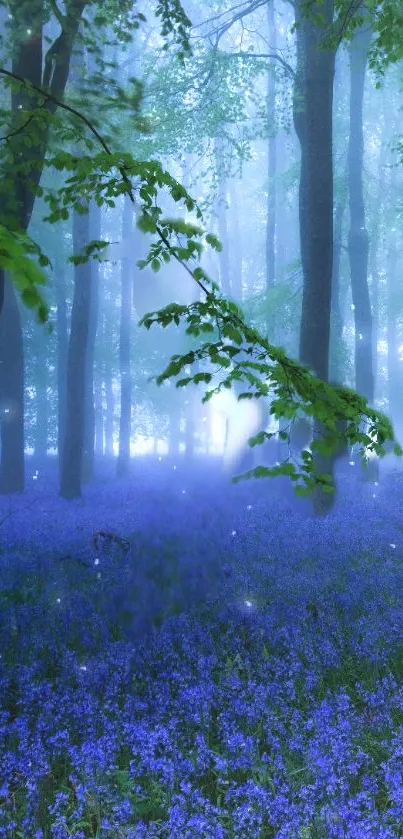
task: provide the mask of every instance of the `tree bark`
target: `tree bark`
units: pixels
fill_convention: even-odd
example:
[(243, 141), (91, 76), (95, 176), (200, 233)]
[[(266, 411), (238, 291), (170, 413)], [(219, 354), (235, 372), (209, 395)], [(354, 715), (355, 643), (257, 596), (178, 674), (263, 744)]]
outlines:
[(368, 266), (369, 240), (366, 228), (363, 186), (363, 155), (364, 151), (363, 130), (363, 99), (368, 50), (371, 37), (371, 31), (367, 24), (355, 31), (350, 50), (350, 77), (351, 81), (350, 104), (350, 133), (348, 155), (349, 185), (350, 227), (348, 242), (355, 327), (355, 389), (373, 405), (374, 396), (374, 384), (372, 364), (372, 321), (368, 281)]
[[(121, 298), (119, 354), (120, 370), (120, 385), (121, 389), (120, 408), (119, 447), (117, 465), (117, 475), (122, 476), (128, 473), (130, 462), (131, 416), (131, 361), (130, 356), (132, 301), (132, 272), (131, 263), (128, 256), (124, 256), (121, 265)], [(133, 206), (128, 196), (124, 196), (122, 227), (122, 236), (123, 242), (131, 237), (133, 222)]]
[(57, 348), (57, 381), (58, 403), (58, 449), (59, 469), (60, 471), (61, 460), (66, 428), (67, 396), (66, 388), (67, 366), (68, 342), (68, 332), (67, 309), (64, 255), (63, 249), (60, 243), (61, 254), (55, 263), (55, 280), (57, 311), (56, 316)]
[[(67, 12), (63, 18), (62, 31), (43, 59), (43, 33), (44, 5), (43, 0), (32, 0), (28, 3), (12, 3), (13, 23), (10, 32), (15, 41), (13, 50), (12, 71), (36, 85), (42, 86), (58, 99), (63, 97), (69, 73), (71, 52), (82, 14), (88, 0), (71, 0)], [(14, 404), (11, 421), (11, 414), (1, 418), (1, 433), (0, 494), (24, 490), (24, 405), (23, 401), (24, 383), (24, 366), (22, 333), (15, 292), (10, 280), (6, 280), (4, 271), (0, 269), (0, 318), (2, 331), (8, 335), (9, 348), (3, 351), (0, 360), (4, 368), (9, 363), (13, 371), (4, 369), (0, 380), (2, 401)], [(36, 124), (35, 142), (30, 146), (26, 145), (24, 132), (15, 134), (9, 141), (9, 160), (4, 160), (0, 187), (1, 221), (24, 231), (28, 230), (35, 199), (35, 189), (41, 178), (48, 141), (48, 129), (43, 121), (41, 132)], [(22, 88), (11, 95), (11, 117), (10, 134), (18, 128), (22, 111), (32, 109), (32, 99), (28, 96), (26, 88)], [(47, 101), (43, 107), (51, 113), (55, 112), (57, 106), (54, 101)], [(23, 40), (16, 41), (20, 33), (24, 33)], [(31, 163), (30, 171), (26, 170), (27, 163)], [(19, 163), (24, 164), (24, 171), (19, 168)], [(8, 355), (12, 348), (12, 361)]]
[[(90, 307), (87, 346), (85, 361), (85, 408), (82, 477), (83, 481), (91, 481), (94, 475), (95, 422), (94, 387), (94, 365), (95, 345), (98, 327), (99, 309), (99, 262), (91, 259), (89, 263), (90, 281)], [(99, 240), (101, 236), (101, 209), (94, 202), (90, 205), (89, 214), (89, 232), (90, 240)]]
[(48, 433), (49, 409), (48, 400), (48, 373), (46, 349), (44, 345), (45, 336), (39, 325), (35, 327), (35, 349), (36, 353), (35, 364), (35, 430), (34, 456), (37, 468), (42, 467), (46, 459), (48, 443)]
[[(333, 0), (310, 4), (309, 16), (305, 15), (303, 3), (296, 6), (297, 40), (297, 73), (294, 91), (293, 115), (295, 129), (301, 145), (301, 163), (299, 197), (299, 210), (301, 257), (303, 273), (303, 293), (299, 353), (299, 361), (308, 367), (321, 379), (328, 381), (333, 247), (333, 174), (332, 151), (332, 114), (335, 53), (333, 49), (323, 48), (323, 39), (333, 19), (334, 7)], [(334, 502), (334, 497), (319, 490), (313, 494), (314, 511), (318, 513), (327, 512)], [(316, 474), (333, 474), (333, 462), (316, 454), (314, 460)], [(323, 437), (324, 428), (316, 421), (314, 425), (314, 437)]]
[(104, 449), (104, 421), (103, 410), (102, 387), (102, 380), (97, 370), (95, 370), (94, 392), (95, 410), (95, 456), (97, 459), (103, 457)]
[(24, 357), (20, 314), (15, 293), (10, 280), (6, 279), (4, 287), (4, 307), (2, 316), (0, 320), (0, 381), (1, 451), (0, 494), (6, 494), (24, 491)]
[(341, 355), (343, 348), (343, 317), (341, 309), (340, 294), (340, 269), (343, 233), (343, 221), (345, 212), (347, 197), (347, 172), (344, 182), (341, 186), (336, 205), (334, 223), (333, 261), (332, 274), (331, 307), (330, 361), (330, 380), (339, 384), (344, 384), (345, 378)]
[[(68, 351), (67, 372), (67, 417), (65, 438), (62, 453), (60, 487), (60, 496), (67, 499), (81, 498), (81, 476), (84, 438), (86, 369), (85, 364), (89, 327), (91, 300), (91, 269), (90, 262), (74, 266), (74, 293)], [(76, 256), (81, 253), (90, 240), (89, 216), (80, 214), (75, 211), (73, 215), (73, 251)]]
[(106, 404), (105, 423), (104, 425), (105, 439), (104, 453), (106, 457), (113, 457), (114, 455), (113, 441), (114, 429), (114, 408), (115, 402), (112, 384), (112, 377), (110, 369), (105, 364), (104, 377), (104, 384)]
[[(266, 240), (266, 287), (268, 291), (273, 288), (276, 274), (276, 191), (277, 157), (276, 114), (276, 81), (274, 63), (273, 61), (268, 69), (267, 90), (267, 110), (269, 131), (268, 150), (268, 186)], [(267, 4), (267, 9), (270, 51), (276, 52), (276, 35), (274, 5), (274, 1)], [(267, 337), (272, 340), (271, 336)]]

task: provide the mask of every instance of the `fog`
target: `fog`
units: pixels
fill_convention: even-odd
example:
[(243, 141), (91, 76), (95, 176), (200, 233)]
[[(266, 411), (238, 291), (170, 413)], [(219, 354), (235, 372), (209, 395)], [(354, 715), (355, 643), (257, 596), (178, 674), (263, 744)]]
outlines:
[(401, 746), (403, 654), (403, 481), (401, 448), (403, 440), (402, 139), (402, 19), (398, 2), (231, 0), (84, 0), (7, 2), (0, 7), (0, 837), (7, 839), (395, 839), (403, 835)]

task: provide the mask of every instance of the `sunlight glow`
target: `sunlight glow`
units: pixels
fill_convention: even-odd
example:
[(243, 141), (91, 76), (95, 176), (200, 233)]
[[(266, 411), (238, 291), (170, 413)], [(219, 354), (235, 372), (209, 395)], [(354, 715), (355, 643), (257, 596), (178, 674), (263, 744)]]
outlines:
[[(256, 399), (239, 401), (231, 390), (223, 390), (219, 394), (215, 394), (210, 401), (211, 411), (211, 433), (213, 445), (224, 454), (224, 467), (231, 471), (236, 458), (246, 445), (249, 438), (258, 432), (261, 427), (261, 411)], [(226, 432), (228, 422), (228, 435), (226, 440)]]

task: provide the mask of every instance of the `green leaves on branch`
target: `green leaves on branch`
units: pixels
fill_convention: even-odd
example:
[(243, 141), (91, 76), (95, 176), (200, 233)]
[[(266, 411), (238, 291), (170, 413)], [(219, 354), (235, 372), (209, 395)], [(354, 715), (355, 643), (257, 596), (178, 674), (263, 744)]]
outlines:
[(155, 12), (156, 17), (160, 19), (162, 24), (161, 33), (165, 40), (163, 50), (167, 51), (169, 47), (169, 41), (171, 37), (179, 46), (178, 59), (183, 60), (186, 54), (190, 53), (189, 32), (191, 25), (191, 21), (187, 16), (179, 0), (159, 0)]
[(78, 156), (67, 152), (59, 151), (46, 159), (45, 165), (49, 168), (72, 173), (56, 193), (50, 190), (44, 190), (44, 199), (51, 211), (45, 220), (54, 223), (69, 216), (69, 212), (73, 209), (79, 212), (93, 199), (100, 206), (105, 205), (114, 207), (116, 199), (125, 194), (132, 195), (144, 218), (139, 219), (139, 227), (148, 232), (155, 232), (155, 225), (161, 220), (162, 210), (156, 204), (156, 199), (160, 190), (167, 189), (172, 199), (176, 202), (182, 201), (188, 212), (194, 212), (197, 218), (201, 219), (201, 211), (197, 208), (196, 203), (182, 186), (156, 160), (144, 161), (135, 159), (131, 154), (119, 152), (115, 153), (103, 151), (96, 154)]
[(111, 245), (108, 241), (100, 240), (91, 240), (83, 250), (82, 254), (70, 256), (68, 259), (72, 264), (77, 265), (86, 263), (91, 257), (99, 262), (103, 261), (103, 251)]
[(46, 323), (49, 315), (48, 305), (38, 290), (38, 286), (47, 285), (47, 275), (40, 269), (50, 265), (50, 261), (35, 242), (30, 239), (28, 235), (21, 231), (10, 230), (0, 224), (0, 264), (2, 269), (10, 274), (15, 286), (19, 289), (23, 303), (29, 308), (35, 309), (39, 322)]
[[(386, 455), (384, 444), (390, 441), (394, 442), (394, 453), (401, 457), (403, 450), (395, 440), (391, 423), (385, 415), (369, 406), (366, 399), (348, 388), (340, 386), (332, 386), (313, 375), (309, 370), (286, 356), (284, 352), (270, 344), (256, 330), (245, 325), (240, 308), (217, 293), (217, 287), (206, 278), (207, 288), (206, 300), (194, 302), (188, 306), (172, 304), (160, 310), (149, 313), (140, 322), (148, 328), (155, 324), (165, 326), (182, 321), (186, 324), (186, 333), (199, 336), (204, 332), (216, 332), (217, 339), (205, 341), (195, 349), (183, 355), (174, 355), (166, 368), (155, 380), (159, 384), (186, 371), (187, 375), (176, 382), (176, 387), (184, 387), (190, 384), (210, 384), (218, 372), (226, 371), (217, 385), (204, 393), (202, 402), (206, 402), (222, 390), (236, 387), (239, 399), (270, 399), (270, 413), (277, 419), (287, 417), (290, 421), (288, 429), (279, 435), (289, 440), (292, 423), (303, 414), (312, 418), (324, 428), (324, 435), (313, 440), (310, 451), (303, 450), (300, 461), (290, 462), (290, 458), (272, 468), (259, 466), (234, 479), (286, 475), (294, 482), (301, 481), (295, 488), (298, 495), (308, 495), (318, 484), (326, 492), (332, 492), (331, 475), (318, 473), (315, 464), (315, 456), (331, 456), (342, 442), (348, 442), (349, 446), (360, 445), (359, 452), (364, 459), (370, 454)], [(248, 441), (251, 446), (260, 445), (272, 437), (272, 433), (262, 431)], [(189, 369), (196, 361), (201, 369), (192, 374)], [(346, 420), (346, 429), (340, 430), (340, 420)], [(245, 385), (245, 390), (239, 394), (240, 383)]]

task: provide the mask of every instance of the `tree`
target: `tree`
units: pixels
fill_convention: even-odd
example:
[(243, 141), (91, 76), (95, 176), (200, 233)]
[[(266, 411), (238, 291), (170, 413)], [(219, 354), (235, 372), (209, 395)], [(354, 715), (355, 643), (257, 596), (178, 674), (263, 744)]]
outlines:
[[(165, 218), (154, 198), (159, 188), (166, 188), (175, 202), (183, 202), (189, 212), (195, 212), (200, 222), (201, 214), (187, 191), (154, 161), (141, 162), (128, 153), (113, 153), (93, 126), (87, 125), (104, 150), (81, 156), (79, 165), (71, 155), (57, 151), (47, 163), (70, 173), (69, 182), (51, 200), (51, 220), (56, 221), (81, 204), (84, 195), (102, 203), (106, 187), (109, 202), (126, 192), (133, 201), (135, 188), (140, 198), (141, 214), (139, 221), (141, 227), (156, 237), (143, 264), (158, 270), (163, 261), (177, 260), (203, 291), (204, 298), (191, 304), (171, 304), (145, 318), (147, 327), (157, 322), (164, 327), (185, 322), (187, 334), (201, 340), (207, 331), (212, 338), (182, 356), (174, 356), (166, 369), (157, 379), (162, 383), (199, 361), (199, 368), (193, 376), (187, 376), (177, 384), (212, 382), (214, 368), (229, 370), (224, 379), (206, 395), (207, 400), (215, 390), (244, 381), (247, 389), (240, 397), (246, 398), (274, 396), (271, 408), (276, 417), (287, 416), (292, 422), (301, 410), (325, 426), (328, 437), (314, 440), (314, 452), (326, 456), (341, 438), (337, 422), (347, 416), (346, 435), (350, 442), (357, 442), (379, 453), (386, 439), (394, 439), (390, 423), (378, 412), (368, 407), (365, 399), (344, 388), (330, 388), (325, 381), (328, 347), (324, 344), (329, 331), (331, 260), (331, 203), (328, 198), (331, 187), (331, 146), (328, 142), (331, 123), (331, 89), (333, 53), (329, 46), (320, 56), (319, 35), (325, 31), (322, 20), (310, 20), (300, 17), (301, 47), (306, 49), (304, 64), (300, 66), (299, 84), (304, 92), (303, 117), (300, 123), (305, 159), (301, 192), (303, 206), (312, 208), (316, 217), (320, 207), (325, 211), (320, 221), (320, 247), (314, 248), (314, 231), (311, 221), (301, 218), (313, 240), (303, 242), (303, 261), (310, 274), (306, 297), (316, 303), (312, 290), (318, 286), (319, 254), (324, 258), (326, 282), (322, 297), (326, 306), (324, 327), (314, 318), (313, 323), (318, 340), (322, 340), (326, 359), (318, 359), (316, 349), (308, 335), (304, 334), (301, 343), (305, 357), (319, 376), (293, 361), (246, 325), (237, 306), (218, 295), (216, 287), (197, 263), (201, 253), (204, 230), (196, 224)], [(294, 480), (302, 476), (308, 490), (317, 484), (324, 485), (329, 481), (319, 474), (310, 454), (305, 452), (300, 474), (290, 462), (270, 470), (254, 470), (255, 475), (289, 474)], [(320, 164), (326, 194), (323, 200), (313, 178), (313, 152), (317, 142), (310, 119), (322, 117), (320, 106), (326, 104), (326, 116), (321, 131), (326, 142), (321, 151)], [(369, 419), (368, 434), (359, 430), (363, 415)], [(323, 69), (323, 78), (311, 79), (309, 73), (319, 68)], [(219, 250), (219, 245), (213, 236), (207, 234), (206, 241)], [(96, 252), (100, 245), (90, 243), (89, 252)], [(332, 7), (330, 3), (326, 5), (329, 24)], [(263, 442), (269, 435), (262, 434), (255, 442)], [(324, 239), (330, 227), (330, 241)]]
[(366, 229), (363, 187), (363, 96), (369, 46), (372, 34), (370, 27), (367, 21), (354, 31), (350, 49), (350, 77), (351, 81), (350, 104), (350, 132), (348, 154), (348, 168), (350, 227), (348, 243), (355, 324), (355, 363), (356, 389), (366, 397), (372, 405), (374, 397), (374, 391), (372, 339), (372, 320), (367, 275), (368, 271), (369, 237)]
[[(49, 19), (48, 6), (43, 0), (9, 2), (10, 15), (9, 32), (11, 39), (12, 67), (10, 72), (3, 68), (0, 73), (11, 82), (11, 114), (3, 154), (0, 190), (2, 208), (0, 222), (4, 233), (11, 231), (6, 240), (7, 248), (14, 244), (13, 231), (26, 233), (31, 219), (35, 198), (40, 191), (39, 185), (45, 164), (45, 158), (58, 104), (63, 99), (69, 75), (71, 56), (84, 10), (89, 6), (102, 7), (100, 0), (68, 0), (63, 14), (53, 6), (60, 32), (48, 49), (43, 60), (43, 25)], [(21, 328), (14, 287), (5, 277), (5, 258), (0, 264), (0, 329), (7, 338), (2, 344), (2, 369), (0, 382), (5, 413), (1, 417), (1, 437), (0, 492), (7, 493), (24, 490), (24, 404), (23, 400), (24, 380), (24, 364)], [(188, 20), (177, 0), (170, 0), (164, 3), (157, 2), (156, 8), (167, 36), (172, 32), (186, 48)], [(46, 320), (47, 312), (32, 277), (22, 274), (20, 281), (23, 302), (37, 309), (41, 320)], [(108, 11), (111, 20), (127, 11), (126, 31), (137, 25), (145, 16), (132, 12), (130, 3), (111, 2)], [(9, 259), (6, 265), (13, 269), (16, 259)], [(21, 246), (18, 253), (20, 264), (25, 250)], [(108, 17), (100, 16), (103, 24), (110, 22)], [(5, 295), (5, 283), (10, 286)]]

